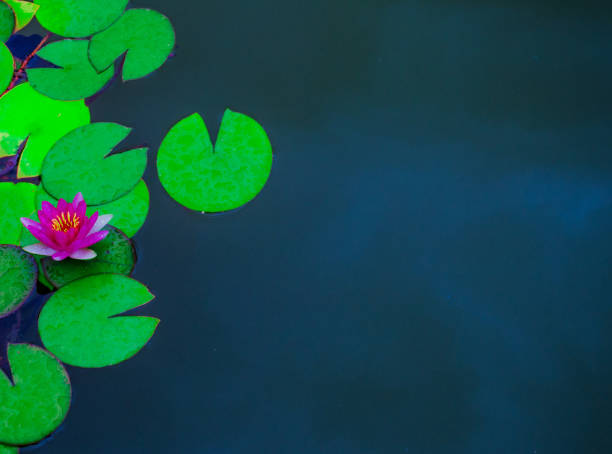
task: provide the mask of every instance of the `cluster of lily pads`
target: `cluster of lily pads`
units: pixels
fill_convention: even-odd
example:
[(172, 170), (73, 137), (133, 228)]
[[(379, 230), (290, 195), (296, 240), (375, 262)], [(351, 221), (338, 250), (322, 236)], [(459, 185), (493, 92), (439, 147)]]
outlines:
[[(160, 320), (153, 317), (123, 315), (127, 312), (148, 303), (154, 298), (146, 286), (130, 277), (137, 259), (131, 239), (145, 223), (149, 209), (149, 193), (143, 177), (149, 154), (147, 147), (117, 152), (116, 147), (131, 133), (128, 127), (114, 123), (90, 123), (90, 105), (97, 95), (111, 84), (145, 77), (163, 65), (172, 54), (176, 40), (173, 27), (163, 14), (149, 9), (126, 9), (128, 0), (0, 0), (0, 323), (18, 315), (37, 292), (46, 299), (38, 317), (38, 331), (42, 345), (26, 344), (16, 338), (0, 343), (0, 439), (0, 454), (18, 452), (20, 446), (34, 444), (49, 436), (64, 421), (71, 402), (71, 384), (64, 365), (93, 368), (115, 365), (138, 353), (152, 337)], [(272, 148), (264, 129), (249, 116), (226, 110), (215, 145), (211, 141), (204, 121), (197, 113), (184, 118), (171, 128), (159, 148), (156, 161), (159, 179), (170, 196), (185, 207), (202, 212), (230, 211), (252, 200), (262, 189), (271, 173)], [(46, 254), (44, 244), (35, 245), (45, 235), (35, 230), (52, 206), (60, 210), (72, 200), (83, 201), (81, 218), (54, 227), (69, 231), (85, 220), (112, 219), (104, 232), (86, 253)], [(35, 18), (48, 34), (27, 36), (19, 32)]]

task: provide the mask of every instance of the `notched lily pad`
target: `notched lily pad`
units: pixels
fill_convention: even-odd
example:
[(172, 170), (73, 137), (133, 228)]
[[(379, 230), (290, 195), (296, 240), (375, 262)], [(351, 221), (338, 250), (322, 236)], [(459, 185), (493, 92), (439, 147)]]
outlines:
[(23, 227), (20, 221), (20, 217), (29, 217), (35, 210), (35, 196), (37, 188), (35, 185), (28, 183), (20, 183), (0, 182), (0, 244), (19, 245), (20, 237), (22, 233)]
[(7, 376), (0, 372), (0, 443), (12, 445), (24, 445), (36, 443), (52, 433), (63, 421), (69, 409), (71, 398), (71, 387), (69, 378), (61, 363), (47, 352), (37, 346), (25, 344), (8, 344), (8, 355), (12, 376), (13, 384)]
[(81, 99), (92, 96), (102, 89), (112, 77), (114, 72), (112, 68), (100, 73), (92, 66), (87, 55), (88, 41), (84, 40), (72, 40), (68, 39), (51, 43), (44, 47), (38, 52), (37, 56), (57, 66), (59, 68), (30, 68), (26, 69), (29, 82), (39, 92), (54, 99), (68, 101)]
[(72, 200), (76, 193), (81, 192), (89, 205), (100, 205), (112, 202), (125, 195), (135, 187), (143, 175), (147, 161), (147, 148), (140, 148), (120, 153), (109, 154), (117, 145), (127, 137), (131, 129), (114, 123), (95, 123), (75, 129), (59, 140), (52, 148), (45, 159), (42, 171), (42, 183), (49, 194), (58, 199)]
[(175, 46), (175, 33), (169, 20), (162, 14), (156, 11), (147, 9), (129, 9), (113, 24), (107, 29), (93, 36), (89, 45), (89, 58), (94, 67), (99, 71), (105, 70), (111, 66), (116, 59), (127, 51), (123, 65), (122, 76), (124, 81), (140, 78), (145, 76), (162, 66), (169, 56)]
[(114, 227), (109, 226), (104, 229), (109, 231), (108, 236), (102, 241), (90, 247), (97, 253), (97, 257), (87, 261), (68, 259), (58, 262), (50, 258), (43, 258), (42, 263), (42, 268), (48, 281), (58, 288), (83, 277), (99, 274), (110, 273), (130, 275), (135, 267), (136, 255), (132, 243), (126, 235)]
[(254, 198), (263, 188), (270, 174), (272, 163), (272, 149), (266, 133), (257, 122), (245, 115), (233, 112), (227, 109), (223, 118), (214, 149), (207, 129), (200, 115), (196, 113), (178, 122), (168, 133), (161, 144), (157, 158), (157, 169), (162, 184), (171, 197), (181, 204), (193, 210), (209, 212), (218, 212), (230, 210), (242, 206)]
[(0, 318), (5, 316), (15, 311), (25, 302), (35, 287), (38, 275), (38, 266), (33, 256), (27, 253), (17, 246), (4, 245), (0, 245)]
[(121, 316), (120, 314), (146, 304), (154, 298), (145, 286), (135, 280), (125, 276), (116, 274), (101, 274), (88, 277), (72, 282), (61, 288), (51, 297), (42, 310), (39, 319), (39, 332), (45, 347), (65, 363), (76, 366), (93, 368), (114, 365), (131, 357), (141, 350), (153, 335), (159, 322), (157, 318), (138, 316)]

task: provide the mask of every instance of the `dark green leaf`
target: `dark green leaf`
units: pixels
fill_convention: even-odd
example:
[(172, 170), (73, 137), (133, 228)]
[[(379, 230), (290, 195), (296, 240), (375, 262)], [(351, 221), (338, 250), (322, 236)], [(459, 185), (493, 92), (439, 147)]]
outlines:
[(8, 40), (15, 30), (15, 16), (12, 9), (8, 5), (2, 1), (0, 1), (0, 42), (5, 42)]
[(35, 185), (28, 183), (21, 183), (15, 184), (8, 182), (0, 182), (0, 244), (4, 244), (19, 245), (20, 237), (22, 233), (23, 227), (20, 221), (20, 217), (29, 217), (35, 210), (35, 195), (37, 188)]
[(38, 267), (34, 257), (27, 253), (17, 246), (0, 245), (0, 317), (3, 317), (19, 308), (32, 292), (35, 287), (38, 273)]

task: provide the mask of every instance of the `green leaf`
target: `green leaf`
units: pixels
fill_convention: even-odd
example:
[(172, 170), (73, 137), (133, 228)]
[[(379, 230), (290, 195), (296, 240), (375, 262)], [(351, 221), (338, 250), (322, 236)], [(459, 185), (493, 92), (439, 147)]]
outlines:
[(147, 9), (130, 9), (124, 13), (122, 17), (107, 29), (95, 35), (91, 40), (89, 46), (89, 57), (92, 64), (98, 71), (102, 71), (110, 67), (117, 58), (127, 51), (123, 66), (122, 75), (124, 81), (140, 78), (149, 74), (163, 65), (174, 48), (175, 36), (173, 28), (169, 20), (159, 12)]
[(0, 245), (0, 317), (3, 317), (17, 310), (30, 295), (36, 284), (38, 272), (38, 268), (33, 256), (27, 253), (17, 246)]
[(18, 0), (2, 0), (6, 3), (13, 9), (15, 16), (16, 20), (15, 31), (19, 31), (29, 24), (39, 7), (39, 5), (28, 1)]
[(122, 14), (129, 0), (36, 0), (40, 7), (36, 17), (40, 24), (50, 32), (67, 37), (87, 37), (108, 27)]
[(0, 94), (3, 93), (10, 84), (11, 80), (12, 80), (15, 68), (14, 60), (12, 54), (5, 44), (0, 43)]
[(67, 39), (49, 44), (39, 51), (37, 56), (54, 64), (60, 68), (32, 68), (26, 69), (29, 82), (39, 92), (54, 99), (68, 101), (82, 99), (94, 95), (104, 87), (114, 74), (113, 67), (99, 74), (91, 64), (87, 55), (88, 41), (84, 40), (73, 40)]
[(76, 127), (90, 123), (90, 112), (82, 100), (70, 102), (54, 100), (37, 92), (27, 83), (23, 83), (12, 89), (0, 98), (0, 157), (15, 155), (24, 140), (28, 139), (27, 144), (21, 156), (18, 171), (18, 178), (34, 177), (39, 175), (43, 160), (50, 148), (57, 140)]
[(15, 31), (15, 15), (13, 11), (7, 4), (0, 0), (0, 42), (6, 42)]
[(24, 445), (38, 442), (50, 434), (62, 423), (69, 409), (71, 397), (71, 387), (69, 378), (63, 366), (50, 354), (37, 346), (25, 344), (8, 344), (8, 355), (14, 386), (4, 374), (0, 372), (0, 443), (14, 445)]
[(19, 448), (14, 446), (9, 446), (0, 444), (0, 454), (16, 454), (19, 452)]
[(117, 316), (127, 311), (143, 305), (152, 300), (153, 296), (144, 285), (130, 278), (115, 274), (101, 274), (77, 280), (59, 289), (49, 300), (42, 310), (39, 319), (39, 332), (44, 346), (66, 364), (82, 367), (103, 367), (119, 363), (131, 357), (141, 350), (154, 333), (159, 322), (157, 318), (138, 316)]
[(272, 162), (272, 149), (268, 138), (262, 127), (254, 120), (242, 114), (233, 112), (229, 110), (225, 112), (214, 149), (205, 125), (200, 115), (196, 113), (178, 122), (168, 133), (161, 144), (157, 159), (158, 174), (162, 184), (171, 197), (188, 208), (199, 211), (212, 212), (226, 211), (242, 206), (254, 198), (264, 186), (270, 174)]
[(72, 200), (76, 193), (81, 192), (86, 201), (92, 205), (99, 205), (111, 202), (123, 196), (133, 189), (143, 175), (147, 161), (147, 148), (141, 148), (107, 156), (129, 133), (132, 129), (113, 123), (95, 123), (75, 129), (57, 142), (48, 154), (43, 164), (42, 181), (45, 189), (49, 194), (58, 199)]
[(35, 206), (35, 200), (36, 186), (29, 183), (21, 183), (15, 184), (8, 182), (0, 182), (0, 244), (18, 245), (23, 228), (19, 218), (29, 216), (34, 212)]
[(110, 273), (128, 275), (132, 273), (137, 258), (131, 242), (127, 236), (114, 227), (109, 226), (104, 229), (109, 231), (108, 236), (102, 241), (90, 247), (99, 255), (94, 259), (85, 261), (69, 259), (58, 262), (49, 257), (42, 259), (42, 268), (48, 281), (58, 288), (83, 277), (99, 274)]

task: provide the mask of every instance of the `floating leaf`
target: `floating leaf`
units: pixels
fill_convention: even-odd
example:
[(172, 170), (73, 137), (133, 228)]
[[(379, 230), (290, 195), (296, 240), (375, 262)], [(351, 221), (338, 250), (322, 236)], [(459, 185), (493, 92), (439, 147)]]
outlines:
[(6, 42), (10, 37), (13, 33), (15, 29), (15, 15), (9, 5), (0, 0), (0, 42)]
[(13, 312), (21, 306), (31, 293), (36, 284), (38, 269), (36, 262), (32, 256), (28, 254), (19, 247), (6, 245), (0, 245), (0, 317), (3, 317)]
[(114, 227), (108, 226), (109, 234), (104, 240), (90, 247), (98, 254), (95, 259), (85, 261), (69, 259), (58, 262), (50, 258), (43, 258), (42, 263), (42, 268), (48, 281), (58, 288), (78, 279), (97, 274), (111, 273), (129, 275), (133, 271), (136, 259), (136, 255), (131, 242), (127, 236)]
[(40, 24), (50, 32), (67, 37), (86, 37), (105, 29), (115, 21), (123, 12), (129, 0), (107, 0), (103, 1), (97, 0), (36, 0), (40, 7), (36, 17)]
[(24, 445), (37, 442), (49, 435), (62, 423), (69, 409), (71, 397), (71, 388), (69, 378), (63, 366), (50, 354), (37, 346), (25, 344), (8, 344), (8, 355), (14, 386), (4, 374), (0, 372), (0, 443), (14, 445)]
[(19, 31), (29, 24), (39, 7), (39, 5), (28, 1), (18, 0), (2, 0), (6, 3), (13, 9), (15, 15), (16, 23), (15, 27), (15, 31)]
[(147, 9), (130, 9), (123, 14), (123, 16), (107, 29), (95, 35), (91, 40), (89, 46), (89, 58), (94, 67), (99, 71), (109, 68), (118, 57), (127, 51), (123, 66), (122, 75), (124, 81), (140, 78), (145, 76), (162, 66), (174, 48), (175, 36), (173, 28), (169, 20), (159, 12)]
[(141, 350), (152, 336), (159, 322), (157, 318), (138, 316), (117, 316), (127, 311), (143, 305), (152, 300), (153, 296), (144, 285), (128, 277), (115, 274), (101, 274), (77, 280), (59, 289), (44, 306), (39, 318), (39, 332), (44, 345), (62, 361), (68, 364), (81, 367), (102, 367), (117, 364), (131, 357)]
[(143, 175), (147, 161), (147, 148), (140, 148), (108, 156), (115, 146), (127, 137), (131, 129), (114, 123), (95, 123), (75, 129), (56, 143), (48, 154), (43, 164), (42, 181), (45, 189), (49, 194), (58, 199), (72, 200), (77, 193), (81, 192), (88, 203), (99, 205), (114, 201), (126, 194), (135, 187)]
[(44, 157), (55, 142), (69, 131), (90, 122), (90, 112), (82, 100), (70, 102), (54, 100), (37, 92), (27, 83), (23, 83), (14, 88), (0, 98), (0, 157), (14, 155), (24, 140), (29, 139), (20, 159), (18, 173), (18, 178), (34, 177), (39, 175)]
[(16, 454), (19, 452), (19, 448), (17, 447), (4, 445), (0, 444), (0, 454)]
[(227, 211), (238, 207), (250, 201), (261, 191), (270, 174), (272, 162), (272, 149), (268, 138), (262, 127), (254, 120), (242, 114), (233, 112), (227, 109), (223, 118), (214, 150), (206, 127), (200, 115), (196, 113), (178, 122), (168, 133), (161, 144), (157, 159), (158, 172), (162, 184), (171, 197), (181, 204), (193, 210), (211, 212)]
[(67, 39), (49, 44), (39, 51), (37, 56), (59, 67), (60, 68), (30, 68), (26, 69), (29, 82), (39, 92), (54, 99), (68, 101), (81, 99), (94, 95), (103, 88), (112, 77), (114, 73), (112, 67), (99, 74), (91, 64), (87, 55), (88, 41), (84, 40), (73, 40)]
[(9, 85), (13, 77), (15, 66), (13, 56), (12, 54), (6, 45), (0, 42), (0, 94), (4, 92)]
[(23, 227), (20, 221), (20, 217), (28, 217), (34, 212), (35, 204), (35, 200), (36, 186), (29, 183), (21, 183), (15, 184), (8, 182), (0, 182), (0, 244), (18, 245)]

